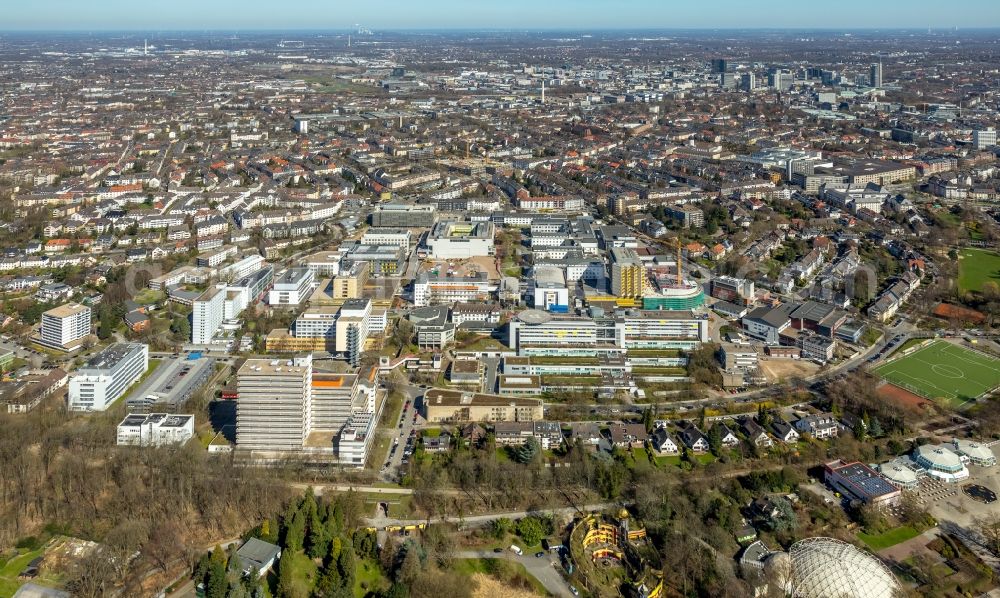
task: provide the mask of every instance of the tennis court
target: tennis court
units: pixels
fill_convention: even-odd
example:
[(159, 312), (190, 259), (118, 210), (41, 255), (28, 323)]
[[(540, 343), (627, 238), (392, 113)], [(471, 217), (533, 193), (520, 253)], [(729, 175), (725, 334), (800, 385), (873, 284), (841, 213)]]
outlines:
[(944, 402), (956, 408), (980, 397), (1000, 385), (1000, 359), (941, 340), (936, 340), (906, 356), (895, 359), (874, 369), (873, 373), (891, 383), (925, 398)]

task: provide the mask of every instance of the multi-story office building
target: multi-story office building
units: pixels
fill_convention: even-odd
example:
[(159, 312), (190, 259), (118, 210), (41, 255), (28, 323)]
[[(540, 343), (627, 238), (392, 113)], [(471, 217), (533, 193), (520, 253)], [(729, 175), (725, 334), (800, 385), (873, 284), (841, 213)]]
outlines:
[(325, 277), (334, 277), (340, 274), (340, 265), (343, 253), (339, 251), (321, 251), (304, 258), (303, 265), (313, 272), (315, 278), (318, 279)]
[(156, 413), (147, 415), (135, 414), (128, 414), (118, 426), (117, 431), (117, 446), (159, 446), (184, 444), (194, 436), (194, 416)]
[(339, 462), (343, 465), (359, 468), (364, 468), (367, 455), (374, 437), (376, 420), (375, 413), (364, 411), (352, 413), (339, 434), (337, 444)]
[(302, 450), (312, 427), (312, 362), (311, 355), (288, 360), (253, 358), (247, 360), (237, 373), (237, 384), (239, 395), (237, 404), (236, 443), (238, 449), (245, 449), (280, 452)]
[(426, 242), (431, 255), (435, 259), (466, 259), (478, 256), (494, 256), (495, 244), (495, 225), (491, 222), (473, 222), (443, 221), (434, 226), (428, 237)]
[(755, 287), (754, 282), (750, 280), (725, 276), (721, 276), (712, 279), (710, 286), (710, 292), (711, 296), (721, 300), (736, 303), (746, 303), (753, 300), (755, 292)]
[(537, 310), (525, 310), (508, 323), (508, 345), (517, 350), (519, 355), (580, 355), (619, 354), (626, 349), (691, 349), (709, 340), (708, 318), (689, 311), (646, 311), (632, 310), (625, 316), (592, 319), (574, 316), (557, 316)]
[(428, 228), (433, 226), (437, 217), (436, 207), (432, 205), (384, 204), (371, 214), (371, 223), (373, 227), (386, 227), (401, 228), (405, 227)]
[(426, 392), (423, 404), (425, 418), (432, 423), (487, 422), (530, 422), (544, 419), (543, 401), (533, 399), (466, 392), (454, 390), (431, 389)]
[(395, 228), (369, 228), (361, 238), (361, 244), (366, 245), (374, 245), (395, 246), (399, 247), (403, 250), (404, 254), (408, 254), (410, 249), (411, 235), (409, 231), (405, 229)]
[(334, 351), (345, 354), (352, 365), (357, 366), (369, 332), (369, 321), (372, 305), (370, 299), (349, 299), (343, 304), (338, 314), (336, 325), (335, 345)]
[(268, 304), (274, 306), (295, 306), (305, 301), (309, 296), (312, 290), (312, 286), (315, 278), (313, 272), (307, 268), (292, 268), (287, 270), (274, 280), (273, 286), (269, 292)]
[(77, 304), (67, 304), (48, 310), (42, 314), (40, 332), (40, 340), (43, 345), (60, 350), (71, 350), (79, 346), (84, 338), (91, 333), (91, 311), (89, 307)]
[(874, 88), (881, 88), (883, 84), (883, 70), (881, 62), (879, 63), (874, 63), (870, 65), (869, 82), (870, 86)]
[(238, 292), (242, 295), (243, 309), (252, 303), (261, 299), (270, 287), (273, 282), (274, 274), (274, 267), (266, 264), (263, 268), (233, 283), (228, 284), (225, 290)]
[(141, 378), (148, 368), (148, 345), (136, 343), (118, 343), (110, 346), (93, 357), (69, 379), (68, 409), (72, 411), (103, 411), (123, 395), (130, 386)]
[(689, 311), (643, 311), (615, 319), (614, 324), (616, 345), (629, 349), (666, 349), (671, 348), (690, 349), (709, 341), (709, 321), (707, 316), (699, 316)]
[(387, 276), (397, 276), (401, 274), (405, 263), (406, 253), (400, 245), (378, 245), (356, 244), (345, 253), (342, 259), (341, 268), (349, 268), (358, 263), (367, 263), (369, 275), (374, 277)]
[(641, 298), (647, 290), (648, 286), (645, 266), (634, 249), (622, 248), (611, 248), (609, 252), (611, 259), (611, 293), (617, 297), (626, 298)]
[(362, 292), (370, 276), (370, 265), (364, 262), (354, 262), (345, 269), (340, 272), (331, 282), (330, 294), (332, 299), (352, 299), (361, 297)]
[(336, 322), (340, 310), (336, 307), (319, 306), (309, 308), (297, 317), (293, 324), (293, 335), (297, 338), (334, 339), (336, 330)]
[(487, 274), (483, 272), (465, 276), (439, 276), (424, 272), (419, 274), (413, 285), (414, 306), (420, 307), (464, 301), (487, 301), (497, 292), (497, 284), (489, 280)]
[(982, 129), (977, 129), (973, 131), (973, 146), (978, 150), (983, 150), (997, 145), (997, 131), (992, 127)]
[(227, 293), (224, 287), (212, 287), (203, 292), (193, 303), (192, 322), (191, 328), (193, 344), (210, 344), (212, 340), (225, 318), (225, 307)]
[(672, 219), (677, 221), (685, 228), (699, 228), (704, 226), (705, 222), (704, 213), (700, 208), (685, 204), (683, 205), (666, 206), (667, 213)]
[(247, 256), (230, 265), (219, 269), (217, 275), (219, 280), (226, 281), (235, 281), (246, 277), (263, 268), (265, 263), (263, 257), (255, 253)]

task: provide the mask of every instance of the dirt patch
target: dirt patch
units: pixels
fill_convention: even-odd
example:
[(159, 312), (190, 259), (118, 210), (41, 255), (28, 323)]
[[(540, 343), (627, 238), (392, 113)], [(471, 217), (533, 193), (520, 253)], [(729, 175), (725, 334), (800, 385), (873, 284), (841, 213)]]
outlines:
[(481, 573), (476, 573), (471, 577), (477, 584), (477, 588), (473, 594), (474, 598), (535, 598), (537, 594), (527, 591), (512, 588), (485, 574)]
[(941, 560), (941, 556), (926, 547), (927, 543), (935, 537), (935, 533), (931, 530), (894, 546), (882, 550), (879, 555), (885, 559), (896, 562), (901, 562), (909, 558), (918, 554), (923, 554), (932, 558), (935, 562)]
[(820, 366), (808, 360), (796, 359), (784, 359), (762, 358), (759, 361), (759, 366), (761, 370), (770, 382), (777, 382), (797, 376), (802, 377), (808, 377), (813, 375), (818, 371)]
[(901, 407), (916, 411), (923, 411), (934, 403), (902, 388), (890, 383), (886, 383), (879, 387), (876, 392), (880, 398), (893, 402)]

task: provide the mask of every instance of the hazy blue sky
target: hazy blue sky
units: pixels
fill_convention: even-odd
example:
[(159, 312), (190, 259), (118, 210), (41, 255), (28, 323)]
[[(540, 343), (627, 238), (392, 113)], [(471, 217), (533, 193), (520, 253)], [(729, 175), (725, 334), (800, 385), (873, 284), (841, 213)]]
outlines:
[(359, 23), (374, 29), (425, 28), (748, 28), (771, 27), (783, 28), (940, 27), (1000, 27), (1000, 0), (837, 0), (825, 2), (814, 0), (355, 0), (79, 0), (10, 0), (3, 2), (0, 30), (35, 29), (50, 30), (145, 29), (340, 29)]

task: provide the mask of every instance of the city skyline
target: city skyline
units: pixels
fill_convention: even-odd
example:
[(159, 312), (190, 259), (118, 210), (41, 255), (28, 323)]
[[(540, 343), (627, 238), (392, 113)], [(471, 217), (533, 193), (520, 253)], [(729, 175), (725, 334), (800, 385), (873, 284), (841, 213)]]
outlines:
[(814, 5), (790, 0), (779, 0), (762, 5), (741, 0), (719, 0), (710, 12), (700, 6), (650, 0), (625, 0), (615, 3), (613, 12), (600, 0), (551, 0), (542, 6), (527, 0), (513, 0), (501, 4), (487, 1), (435, 0), (416, 4), (399, 0), (385, 0), (341, 6), (315, 0), (298, 3), (295, 11), (275, 12), (269, 4), (259, 0), (205, 4), (182, 0), (168, 4), (137, 7), (123, 0), (105, 0), (94, 4), (60, 0), (41, 0), (33, 3), (8, 7), (3, 31), (248, 30), (320, 30), (347, 29), (359, 24), (372, 29), (764, 29), (868, 29), (901, 28), (987, 28), (1000, 25), (1000, 4), (986, 0), (966, 0), (945, 5), (924, 0), (908, 2), (889, 0), (875, 4), (856, 0), (844, 0), (833, 14)]

